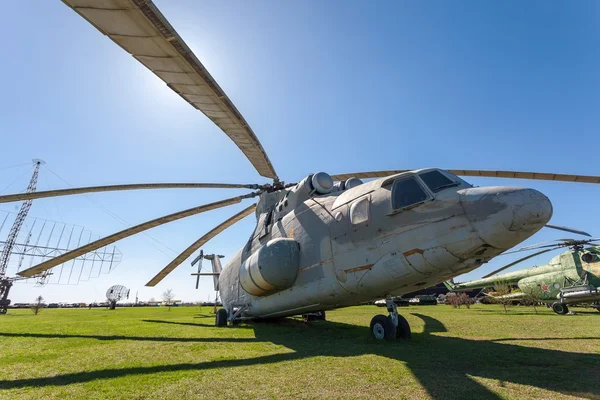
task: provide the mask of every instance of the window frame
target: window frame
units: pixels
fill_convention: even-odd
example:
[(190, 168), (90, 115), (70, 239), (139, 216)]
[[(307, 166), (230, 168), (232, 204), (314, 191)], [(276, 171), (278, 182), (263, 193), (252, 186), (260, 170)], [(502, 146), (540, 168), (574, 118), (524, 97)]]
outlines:
[[(419, 180), (424, 184), (430, 193), (434, 196), (443, 191), (450, 188), (456, 187), (461, 185), (461, 183), (456, 180), (451, 178), (447, 175), (441, 171), (437, 169), (431, 169), (433, 170), (423, 171), (418, 173)], [(425, 180), (421, 178), (421, 175), (431, 173), (433, 172), (437, 172), (450, 181), (452, 185), (451, 186), (447, 186), (441, 189), (436, 192), (431, 188), (429, 186)]]
[[(392, 211), (387, 215), (394, 215), (400, 212), (408, 210), (419, 206), (429, 201), (433, 200), (434, 197), (425, 184), (420, 179), (417, 174), (410, 174), (412, 175), (399, 177), (391, 183), (391, 189), (390, 204)], [(419, 186), (424, 193), (426, 197), (425, 199), (419, 202), (399, 208), (395, 208), (394, 201), (394, 193), (399, 182), (405, 181), (411, 179), (413, 179)]]

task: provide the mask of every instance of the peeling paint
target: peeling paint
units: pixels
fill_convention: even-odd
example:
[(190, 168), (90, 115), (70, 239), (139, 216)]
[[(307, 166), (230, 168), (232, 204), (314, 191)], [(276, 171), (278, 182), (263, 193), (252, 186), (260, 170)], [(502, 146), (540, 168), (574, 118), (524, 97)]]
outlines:
[(364, 265), (364, 266), (348, 269), (344, 270), (345, 273), (352, 273), (361, 271), (366, 270), (370, 270), (373, 266), (375, 264), (373, 264)]

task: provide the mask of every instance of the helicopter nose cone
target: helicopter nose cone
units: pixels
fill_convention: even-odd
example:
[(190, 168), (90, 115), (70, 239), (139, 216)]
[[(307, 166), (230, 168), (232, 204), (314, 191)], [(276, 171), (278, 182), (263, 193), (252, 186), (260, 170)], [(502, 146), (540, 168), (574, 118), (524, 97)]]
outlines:
[(544, 226), (550, 219), (552, 215), (552, 206), (550, 200), (544, 195), (536, 190), (512, 187), (483, 187), (479, 188), (472, 188), (459, 191), (461, 198), (461, 203), (469, 220), (478, 233), (481, 239), (491, 246), (502, 249), (508, 249), (528, 238)]

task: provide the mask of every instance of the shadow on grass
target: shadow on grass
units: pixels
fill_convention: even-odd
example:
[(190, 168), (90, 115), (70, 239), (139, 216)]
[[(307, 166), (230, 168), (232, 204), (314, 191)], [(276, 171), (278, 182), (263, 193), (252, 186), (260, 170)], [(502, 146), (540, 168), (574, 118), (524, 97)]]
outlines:
[[(216, 328), (215, 324), (205, 324), (199, 323), (181, 322), (175, 321), (155, 320), (142, 320), (143, 322), (154, 323), (168, 324), (181, 325), (188, 326), (205, 327), (209, 327)], [(236, 328), (251, 328), (250, 326), (244, 325), (239, 325), (241, 326), (236, 326)]]
[[(46, 334), (42, 333), (8, 333), (0, 332), (0, 337), (15, 337), (30, 338), (65, 339), (77, 338), (80, 339), (94, 339), (104, 341), (114, 341), (121, 340), (144, 341), (171, 342), (204, 342), (208, 343), (215, 342), (237, 342), (241, 343), (254, 342), (261, 342), (261, 340), (254, 338), (219, 338), (211, 337), (207, 338), (183, 337), (166, 337), (144, 336), (101, 335), (66, 334), (56, 334), (50, 333)], [(0, 380), (0, 388), (2, 388), (2, 384)]]
[[(424, 333), (414, 333), (412, 341), (380, 342), (370, 339), (368, 327), (324, 321), (308, 324), (292, 319), (286, 319), (276, 323), (254, 323), (246, 325), (254, 329), (256, 340), (278, 344), (291, 349), (295, 352), (242, 359), (221, 359), (213, 361), (127, 368), (117, 368), (86, 372), (69, 373), (48, 377), (0, 381), (0, 389), (66, 385), (101, 379), (176, 371), (199, 370), (270, 364), (319, 356), (338, 357), (353, 357), (373, 354), (405, 363), (433, 399), (457, 398), (500, 399), (501, 397), (478, 382), (473, 377), (498, 381), (503, 386), (506, 382), (540, 388), (580, 397), (600, 398), (599, 371), (600, 355), (575, 353), (564, 351), (533, 348), (487, 340), (472, 340), (434, 334), (447, 331), (445, 327), (439, 320), (420, 314), (412, 314), (425, 322)], [(244, 341), (237, 339), (224, 339), (228, 341)]]

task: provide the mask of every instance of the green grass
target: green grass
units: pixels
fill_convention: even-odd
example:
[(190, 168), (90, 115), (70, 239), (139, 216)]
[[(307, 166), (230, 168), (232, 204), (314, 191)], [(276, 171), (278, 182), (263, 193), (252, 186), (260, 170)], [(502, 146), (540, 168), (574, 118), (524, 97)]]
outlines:
[(557, 316), (544, 308), (537, 316), (530, 308), (513, 307), (506, 316), (498, 306), (476, 306), (468, 310), (439, 305), (401, 308), (413, 330), (412, 341), (378, 342), (369, 338), (368, 325), (372, 316), (384, 310), (373, 306), (354, 307), (326, 313), (329, 321), (306, 324), (297, 319), (288, 319), (279, 324), (256, 323), (217, 329), (209, 308), (150, 308), (106, 310), (102, 309), (44, 309), (36, 317), (28, 310), (11, 310), (8, 315), (0, 317), (0, 398), (13, 399), (72, 398), (99, 399), (259, 398), (263, 399), (296, 398), (468, 399), (531, 398), (541, 399), (600, 398), (600, 313), (589, 309), (578, 309), (575, 316)]

